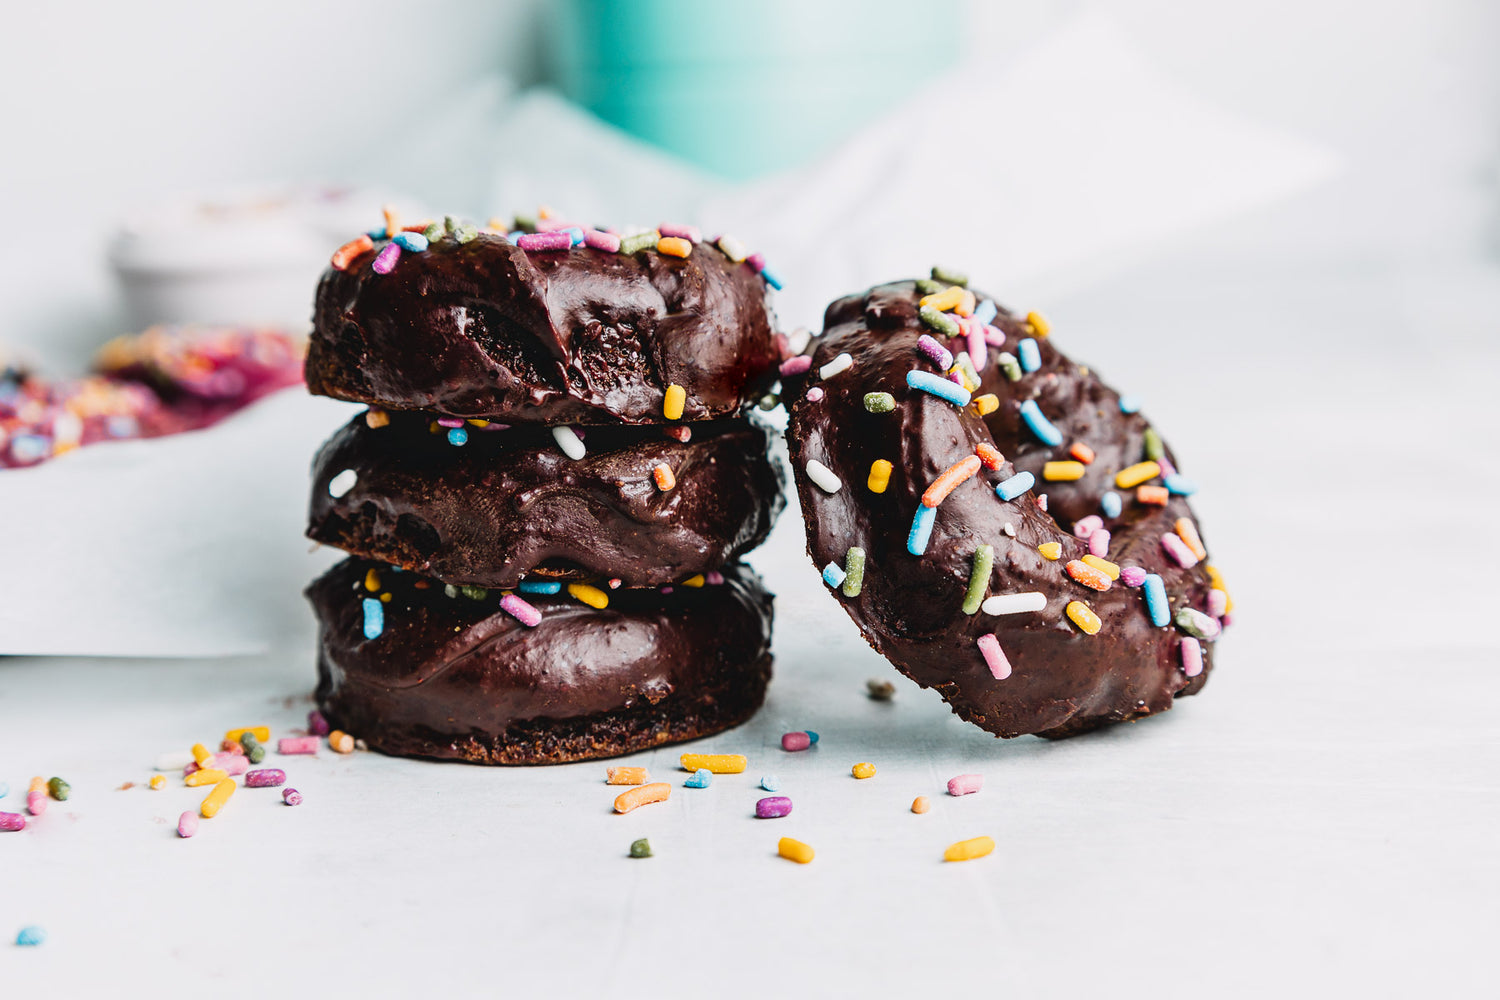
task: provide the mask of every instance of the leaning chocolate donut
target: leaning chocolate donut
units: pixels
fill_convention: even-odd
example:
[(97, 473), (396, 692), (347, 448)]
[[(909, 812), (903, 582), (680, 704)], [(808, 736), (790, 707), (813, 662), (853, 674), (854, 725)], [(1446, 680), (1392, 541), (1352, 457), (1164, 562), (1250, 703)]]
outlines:
[(317, 541), (453, 583), (513, 588), (528, 574), (561, 579), (620, 579), (626, 587), (667, 585), (722, 566), (763, 542), (784, 504), (782, 470), (768, 455), (769, 435), (764, 425), (740, 418), (673, 428), (602, 425), (561, 431), (577, 459), (565, 453), (551, 430), (529, 426), (446, 428), (422, 414), (373, 412), (355, 418), (323, 446), (314, 462), (308, 536)]
[(557, 250), (523, 249), (499, 234), (483, 233), (461, 242), (454, 233), (436, 238), (419, 252), (403, 252), (395, 242), (346, 258), (340, 254), (319, 283), (306, 368), (306, 382), (311, 392), (394, 409), (422, 410), (450, 416), (551, 424), (704, 420), (732, 415), (758, 397), (773, 376), (778, 355), (767, 281), (748, 261), (735, 262), (715, 243), (679, 241), (674, 249), (690, 248), (682, 258), (650, 248), (627, 254), (583, 245)]
[(333, 725), (363, 739), (372, 748), (387, 754), (497, 764), (545, 764), (609, 757), (714, 734), (747, 720), (761, 704), (771, 673), (770, 635), (773, 601), (753, 572), (742, 566), (729, 567), (701, 587), (609, 592), (604, 609), (585, 604), (567, 594), (510, 596), (470, 589), (467, 593), (365, 560), (349, 558), (310, 585), (307, 595), (320, 622), (318, 703)]
[[(790, 455), (807, 526), (809, 552), (868, 641), (909, 677), (940, 692), (958, 715), (1000, 736), (1064, 736), (1158, 712), (1205, 684), (1227, 597), (1207, 558), (1184, 494), (1192, 487), (1171, 469), (1171, 456), (1147, 422), (1103, 382), (1053, 349), (1039, 316), (1025, 321), (958, 286), (900, 281), (834, 302), (825, 315), (825, 335), (813, 342), (807, 375), (787, 377)], [(967, 389), (949, 375), (975, 360), (981, 384)]]

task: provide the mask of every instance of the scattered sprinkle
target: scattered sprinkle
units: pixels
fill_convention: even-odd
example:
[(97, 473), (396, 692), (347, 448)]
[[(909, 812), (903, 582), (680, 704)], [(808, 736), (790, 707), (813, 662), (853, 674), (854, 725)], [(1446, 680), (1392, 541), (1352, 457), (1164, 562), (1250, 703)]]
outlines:
[(1203, 658), (1201, 644), (1197, 638), (1189, 636), (1181, 639), (1179, 649), (1182, 667), (1185, 675), (1190, 678), (1198, 676), (1203, 671)]
[(382, 635), (384, 627), (384, 611), (382, 603), (377, 598), (362, 598), (363, 618), (363, 634), (366, 640), (373, 640), (378, 638)]
[(1122, 502), (1120, 496), (1112, 491), (1108, 491), (1101, 495), (1100, 508), (1105, 517), (1115, 518), (1120, 515), (1122, 508)]
[(987, 393), (973, 397), (972, 402), (979, 416), (985, 416), (993, 412), (997, 409), (999, 404), (998, 397), (992, 393)]
[(983, 324), (988, 324), (992, 322), (998, 313), (998, 308), (996, 303), (990, 299), (986, 299), (978, 303), (973, 315), (974, 319)]
[(826, 585), (837, 590), (844, 583), (847, 573), (835, 562), (829, 562), (822, 571), (822, 578)]
[(691, 788), (700, 789), (709, 787), (712, 783), (713, 773), (706, 768), (699, 768), (684, 781), (684, 786)]
[(916, 509), (908, 536), (907, 545), (908, 552), (913, 555), (920, 556), (924, 554), (928, 546), (936, 515), (936, 508), (919, 503)]
[(887, 392), (871, 392), (865, 394), (863, 398), (864, 408), (871, 413), (884, 413), (891, 412), (895, 407), (895, 401), (893, 395)]
[(779, 374), (783, 377), (788, 377), (805, 373), (811, 368), (812, 357), (808, 355), (799, 355), (782, 362), (779, 368)]
[(786, 817), (792, 810), (792, 800), (784, 796), (770, 796), (759, 799), (756, 804), (755, 815), (761, 819)]
[(1009, 501), (1013, 500), (1034, 487), (1036, 478), (1029, 472), (1019, 472), (996, 485), (995, 492), (1002, 500)]
[(976, 859), (990, 854), (995, 849), (995, 842), (991, 837), (983, 836), (953, 843), (944, 851), (944, 860), (948, 862), (956, 862)]
[(663, 782), (638, 786), (622, 793), (614, 799), (613, 809), (620, 814), (627, 813), (643, 805), (664, 801), (669, 798), (671, 791), (670, 784)]
[(1038, 552), (1045, 558), (1051, 561), (1054, 561), (1060, 558), (1062, 550), (1061, 543), (1055, 542), (1047, 542), (1038, 546)]
[(1043, 473), (1043, 478), (1048, 481), (1074, 481), (1080, 479), (1084, 476), (1086, 469), (1084, 463), (1077, 461), (1049, 461), (1044, 464)]
[(872, 700), (881, 701), (890, 701), (894, 698), (896, 691), (895, 685), (887, 679), (871, 679), (867, 680), (866, 690), (868, 695)]
[(781, 737), (781, 746), (784, 751), (791, 752), (798, 752), (808, 749), (812, 744), (811, 739), (806, 731), (785, 732)]
[(1038, 344), (1034, 338), (1022, 338), (1017, 345), (1017, 353), (1019, 362), (1023, 371), (1029, 373), (1037, 371), (1042, 365)]
[(17, 832), (25, 829), (27, 820), (23, 813), (0, 812), (0, 832)]
[(1045, 608), (1047, 601), (1046, 596), (1040, 592), (1022, 592), (1010, 594), (995, 595), (985, 600), (981, 606), (984, 613), (994, 616), (1040, 611)]
[(304, 737), (284, 737), (279, 739), (277, 745), (277, 752), (282, 755), (295, 755), (316, 754), (319, 747), (317, 736), (308, 736)]
[(327, 488), (329, 495), (335, 499), (339, 499), (346, 495), (354, 486), (357, 481), (357, 473), (351, 469), (345, 469), (337, 474), (330, 480)]
[(1062, 441), (1062, 434), (1042, 413), (1035, 400), (1028, 400), (1021, 405), (1020, 412), (1023, 420), (1036, 438), (1044, 444), (1054, 447), (1060, 445)]
[(846, 352), (841, 352), (835, 358), (819, 368), (819, 377), (825, 380), (850, 369), (853, 365), (852, 356)]
[(957, 336), (960, 332), (959, 326), (955, 320), (937, 309), (930, 306), (920, 306), (919, 313), (920, 320), (931, 328), (948, 337)]
[(1130, 466), (1117, 472), (1115, 479), (1115, 485), (1121, 489), (1131, 489), (1152, 479), (1160, 474), (1160, 465), (1155, 461), (1144, 461)]
[(998, 642), (998, 638), (993, 633), (987, 633), (976, 639), (976, 644), (993, 677), (997, 680), (1003, 680), (1009, 677), (1012, 669)]
[(1121, 396), (1119, 402), (1119, 408), (1122, 413), (1127, 414), (1133, 414), (1139, 411), (1141, 403), (1138, 397), (1134, 396)]
[(686, 398), (685, 389), (680, 385), (674, 383), (669, 385), (665, 391), (663, 407), (663, 414), (666, 420), (678, 420), (683, 416)]
[(968, 286), (969, 278), (965, 273), (958, 270), (937, 265), (931, 268), (931, 276), (933, 280), (959, 286)]
[(984, 441), (976, 445), (975, 453), (979, 457), (984, 468), (994, 471), (999, 469), (1004, 461), (1004, 456), (991, 444)]
[(199, 811), (202, 818), (209, 819), (214, 817), (234, 794), (237, 787), (233, 779), (225, 778), (217, 783), (201, 803)]
[(653, 468), (653, 478), (658, 489), (663, 492), (671, 491), (676, 485), (675, 474), (670, 466), (664, 463), (660, 463)]
[(652, 856), (652, 852), (648, 838), (640, 838), (631, 842), (629, 849), (629, 857), (638, 859), (641, 858), (648, 858)]
[(1189, 546), (1176, 533), (1166, 533), (1161, 536), (1161, 545), (1171, 559), (1178, 565), (1184, 568), (1190, 568), (1198, 564), (1199, 559)]
[(778, 776), (773, 775), (764, 775), (760, 781), (760, 785), (765, 791), (775, 792), (780, 790), (781, 786)]
[(586, 446), (573, 427), (564, 425), (553, 427), (551, 433), (557, 445), (570, 460), (581, 460), (586, 455)]
[(738, 754), (705, 754), (683, 753), (680, 758), (681, 768), (692, 771), (702, 768), (716, 774), (741, 773), (746, 769), (747, 763), (745, 756)]
[(390, 273), (394, 268), (401, 254), (401, 246), (395, 242), (390, 242), (380, 250), (372, 263), (372, 270), (376, 273), (384, 275)]
[(1148, 575), (1144, 569), (1136, 566), (1126, 566), (1121, 568), (1120, 575), (1120, 581), (1126, 585), (1132, 587), (1139, 587), (1143, 585), (1146, 576)]
[(337, 730), (332, 730), (328, 737), (329, 746), (334, 751), (341, 754), (349, 754), (355, 750), (355, 741), (350, 734)]
[(815, 856), (813, 848), (807, 844), (789, 837), (782, 837), (778, 842), (777, 852), (779, 856), (800, 864), (806, 864), (811, 862)]
[(972, 615), (978, 612), (984, 600), (994, 562), (994, 547), (986, 544), (977, 547), (973, 555), (970, 578), (962, 606), (962, 611), (967, 615)]
[(516, 246), (525, 251), (566, 251), (573, 245), (573, 239), (570, 233), (563, 231), (554, 231), (523, 234), (516, 239)]
[(66, 801), (69, 797), (71, 793), (71, 785), (62, 778), (54, 776), (48, 780), (47, 785), (48, 794), (53, 799), (59, 801)]
[(1179, 517), (1174, 523), (1174, 530), (1196, 559), (1201, 560), (1207, 557), (1206, 550), (1193, 521), (1186, 517)]
[(1096, 613), (1087, 605), (1079, 601), (1071, 601), (1066, 607), (1066, 614), (1080, 630), (1089, 635), (1097, 634), (1102, 626), (1102, 622)]
[(589, 584), (579, 583), (569, 583), (566, 588), (570, 596), (582, 603), (598, 610), (608, 607), (610, 600), (607, 592)]
[(1177, 612), (1174, 619), (1176, 626), (1193, 637), (1199, 639), (1214, 639), (1220, 634), (1222, 627), (1218, 620), (1196, 609), (1189, 607), (1182, 607)]
[(623, 255), (632, 255), (656, 247), (659, 239), (659, 234), (655, 230), (623, 237), (622, 236), (619, 252)]
[(892, 463), (883, 459), (879, 459), (872, 462), (867, 481), (867, 487), (871, 493), (882, 494), (887, 490), (893, 469)]
[(534, 627), (540, 623), (542, 617), (540, 611), (532, 605), (514, 594), (506, 594), (501, 599), (500, 608), (528, 627)]
[(866, 567), (866, 553), (861, 547), (851, 547), (846, 551), (845, 574), (841, 589), (845, 597), (856, 597), (860, 595)]
[(984, 778), (982, 774), (961, 774), (947, 781), (947, 791), (950, 796), (961, 796), (976, 793), (982, 790)]
[(853, 765), (851, 772), (854, 778), (862, 780), (872, 777), (876, 774), (876, 768), (872, 763), (866, 762), (861, 762)]
[(685, 258), (689, 256), (692, 250), (692, 242), (679, 237), (663, 236), (656, 243), (656, 248), (661, 254), (681, 258)]
[(296, 788), (285, 788), (282, 794), (284, 804), (288, 806), (296, 806), (301, 804), (303, 800), (302, 794)]

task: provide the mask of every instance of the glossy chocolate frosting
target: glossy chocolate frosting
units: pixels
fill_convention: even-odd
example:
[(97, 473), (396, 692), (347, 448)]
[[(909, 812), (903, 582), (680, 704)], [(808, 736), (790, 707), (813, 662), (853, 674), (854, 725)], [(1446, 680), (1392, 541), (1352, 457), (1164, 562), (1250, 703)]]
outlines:
[[(1198, 692), (1210, 671), (1212, 642), (1203, 642), (1204, 673), (1189, 679), (1180, 665), (1179, 630), (1150, 624), (1141, 590), (1118, 580), (1101, 593), (1072, 580), (1064, 566), (1089, 551), (1070, 531), (1075, 520), (1099, 512), (1100, 500), (1118, 470), (1141, 460), (1147, 419), (1121, 413), (1118, 393), (1038, 337), (1042, 367), (1012, 383), (1001, 373), (995, 357), (1032, 333), (1024, 321), (1001, 309), (993, 324), (1006, 333), (1006, 345), (989, 349), (979, 392), (995, 392), (1000, 404), (987, 418), (906, 385), (911, 369), (942, 374), (917, 345), (928, 329), (919, 318), (916, 284), (899, 281), (839, 300), (827, 309), (824, 335), (811, 344), (812, 369), (806, 378), (787, 383), (785, 398), (791, 400), (788, 437), (794, 475), (806, 520), (809, 552), (817, 566), (844, 564), (851, 545), (868, 553), (862, 589), (856, 598), (835, 594), (872, 646), (918, 684), (936, 689), (960, 716), (1004, 738), (1033, 733), (1054, 738), (1167, 710), (1175, 697)], [(1120, 517), (1103, 519), (1113, 536), (1105, 559), (1162, 576), (1173, 614), (1184, 605), (1204, 610), (1211, 582), (1202, 564), (1183, 570), (1164, 553), (1159, 539), (1192, 511), (1180, 496), (1162, 507), (1137, 503), (1133, 490), (1117, 489), (1124, 503)], [(939, 475), (989, 441), (1008, 459), (998, 471), (982, 469), (939, 504), (929, 544), (921, 557), (908, 553), (907, 538), (922, 493)], [(1041, 591), (1047, 604), (1038, 612), (994, 616), (961, 610), (977, 545), (993, 545), (995, 555), (987, 595)], [(1068, 460), (1072, 443), (1086, 443), (1096, 455), (1081, 481), (1044, 482), (1041, 467), (1048, 460)], [(1033, 399), (1064, 437), (1056, 449), (1043, 445), (1021, 424), (1020, 406)], [(1010, 676), (996, 680), (975, 643), (992, 631), (1011, 666)], [(1036, 487), (1011, 501), (1000, 500), (993, 487), (1023, 469), (1035, 475)], [(1074, 599), (1090, 606), (1103, 622), (1096, 635), (1084, 634), (1064, 613)], [(844, 485), (831, 496), (810, 481), (804, 469), (814, 459), (834, 470)], [(871, 463), (879, 458), (894, 463), (888, 490), (877, 495), (866, 486)], [(895, 396), (894, 412), (867, 413), (862, 397), (881, 390)], [(817, 370), (844, 351), (854, 359), (851, 369), (822, 380)], [(1044, 542), (1060, 542), (1062, 557), (1050, 562), (1037, 549)], [(957, 354), (966, 341), (934, 334)], [(822, 388), (822, 400), (809, 401), (806, 389)]]
[[(467, 442), (458, 448), (422, 414), (392, 413), (388, 425), (372, 429), (358, 416), (326, 443), (314, 461), (309, 538), (455, 584), (513, 588), (528, 574), (567, 579), (621, 579), (627, 587), (664, 585), (715, 569), (762, 543), (784, 505), (782, 469), (768, 456), (769, 434), (764, 425), (741, 418), (694, 424), (688, 443), (667, 437), (664, 428), (598, 425), (583, 430), (587, 453), (579, 460), (568, 459), (547, 429), (521, 425), (499, 430), (466, 428)], [(330, 496), (330, 481), (353, 470), (355, 484), (339, 497)], [(676, 485), (663, 492), (652, 472), (661, 463), (673, 470)]]
[(730, 416), (758, 397), (772, 378), (778, 359), (767, 283), (750, 265), (734, 263), (710, 243), (696, 243), (686, 259), (647, 250), (625, 256), (582, 246), (563, 251), (524, 251), (501, 236), (485, 233), (464, 244), (445, 236), (420, 253), (402, 253), (389, 274), (373, 271), (374, 250), (353, 259), (344, 270), (328, 269), (319, 285), (305, 377), (311, 392), (391, 408), (528, 423), (662, 423), (665, 389), (674, 383), (685, 388), (684, 421)]
[[(657, 590), (612, 591), (608, 608), (596, 609), (567, 596), (523, 595), (542, 617), (532, 628), (498, 608), (502, 594), (493, 590), (480, 599), (447, 595), (442, 584), (352, 557), (336, 566), (309, 586), (307, 594), (320, 623), (318, 702), (332, 723), (386, 753), (495, 763), (550, 763), (616, 755), (718, 732), (749, 717), (761, 703), (769, 677), (772, 598), (748, 567), (726, 567), (722, 584)], [(383, 627), (375, 638), (367, 638), (364, 600), (392, 595), (382, 606)]]

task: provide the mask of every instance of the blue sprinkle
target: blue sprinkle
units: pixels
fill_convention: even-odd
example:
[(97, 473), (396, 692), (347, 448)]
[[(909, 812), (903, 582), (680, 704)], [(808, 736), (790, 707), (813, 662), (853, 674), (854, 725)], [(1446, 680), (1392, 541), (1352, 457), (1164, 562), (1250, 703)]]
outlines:
[(1018, 358), (1024, 371), (1029, 373), (1037, 371), (1041, 366), (1041, 359), (1038, 345), (1034, 338), (1024, 338), (1019, 341), (1017, 348)]
[(39, 926), (27, 926), (20, 930), (15, 940), (16, 946), (36, 946), (42, 944), (46, 939), (46, 932)]
[(935, 518), (936, 508), (930, 507), (923, 504), (919, 504), (915, 513), (908, 538), (907, 547), (909, 552), (914, 555), (920, 556), (924, 554), (928, 545)]
[(362, 602), (364, 616), (363, 633), (367, 640), (373, 640), (379, 637), (383, 632), (384, 622), (383, 605), (380, 600), (373, 598), (364, 598)]
[(8, 783), (0, 781), (0, 798), (5, 797), (9, 791)]
[(1177, 495), (1190, 496), (1196, 492), (1198, 488), (1195, 482), (1179, 474), (1173, 474), (1163, 477), (1163, 483), (1170, 493)]
[(819, 733), (810, 730), (805, 732), (809, 737), (812, 744), (817, 744), (820, 738)]
[(711, 771), (706, 768), (699, 768), (683, 782), (685, 787), (696, 788), (706, 788), (711, 784), (713, 776)]
[(582, 228), (574, 226), (561, 230), (569, 235), (571, 247), (581, 245), (584, 241), (584, 234)]
[(832, 588), (837, 588), (841, 586), (847, 576), (846, 571), (834, 562), (830, 562), (822, 571), (822, 577), (825, 583)]
[(521, 236), (526, 235), (525, 231), (521, 230), (516, 230), (507, 234), (508, 241), (515, 244)]
[(1162, 578), (1156, 574), (1146, 574), (1142, 586), (1147, 606), (1148, 614), (1153, 625), (1160, 627), (1170, 623), (1170, 611), (1167, 596)]
[(1107, 517), (1114, 518), (1120, 515), (1122, 508), (1122, 502), (1120, 496), (1112, 491), (1106, 491), (1100, 499), (1101, 512)]
[(450, 428), (447, 433), (447, 440), (454, 446), (462, 446), (466, 444), (468, 439), (468, 434), (465, 428)]
[(994, 301), (990, 299), (984, 299), (976, 308), (973, 314), (973, 318), (984, 324), (989, 324), (997, 315), (997, 307)]
[(115, 438), (126, 438), (135, 437), (139, 431), (139, 426), (136, 418), (125, 415), (116, 415), (108, 418), (106, 425), (107, 434)]
[(967, 406), (971, 399), (971, 392), (944, 377), (920, 370), (913, 370), (908, 372), (906, 379), (908, 386), (934, 395), (960, 407)]
[(1020, 414), (1030, 430), (1042, 443), (1054, 447), (1062, 443), (1062, 434), (1042, 413), (1034, 400), (1028, 400), (1020, 407)]
[(995, 488), (997, 495), (1003, 500), (1009, 501), (1032, 489), (1035, 484), (1035, 478), (1031, 472), (1020, 472), (1000, 483)]
[(415, 252), (422, 252), (427, 250), (429, 246), (429, 241), (422, 233), (402, 231), (393, 237), (394, 242), (405, 250)]
[(779, 778), (774, 775), (764, 775), (760, 782), (762, 788), (767, 791), (774, 792), (780, 790), (781, 786)]
[(51, 443), (49, 439), (43, 436), (34, 434), (17, 434), (11, 440), (11, 453), (14, 460), (20, 463), (29, 463), (41, 461), (51, 453)]
[(768, 267), (763, 267), (760, 272), (762, 277), (773, 289), (780, 290), (784, 287), (781, 279)]
[(387, 231), (385, 226), (381, 226), (367, 231), (368, 237), (373, 240), (382, 240), (387, 239)]
[(520, 593), (541, 594), (558, 594), (561, 590), (562, 584), (558, 581), (541, 581), (523, 580), (518, 584), (517, 589)]
[(1119, 403), (1120, 412), (1127, 414), (1133, 414), (1139, 411), (1141, 407), (1141, 402), (1138, 396), (1121, 396)]

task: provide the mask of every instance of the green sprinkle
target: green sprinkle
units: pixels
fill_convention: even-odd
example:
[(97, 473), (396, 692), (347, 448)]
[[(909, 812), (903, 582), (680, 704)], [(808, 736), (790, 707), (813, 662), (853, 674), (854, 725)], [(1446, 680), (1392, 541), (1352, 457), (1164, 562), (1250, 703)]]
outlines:
[(962, 606), (963, 612), (967, 615), (972, 615), (978, 612), (985, 597), (994, 561), (994, 548), (990, 545), (980, 545), (974, 552), (972, 568), (969, 583)]
[(1009, 381), (1014, 382), (1018, 381), (1023, 377), (1023, 372), (1017, 358), (1009, 352), (1001, 352), (996, 359), (998, 363)]
[(241, 734), (238, 741), (240, 745), (246, 752), (247, 756), (252, 748), (259, 745), (259, 741), (256, 738), (253, 733), (248, 730)]
[(459, 587), (459, 592), (468, 598), (477, 601), (486, 599), (488, 595), (488, 589), (483, 587), (467, 585)]
[(1164, 445), (1160, 436), (1153, 428), (1148, 427), (1144, 433), (1144, 452), (1146, 460), (1159, 461), (1165, 457)]
[(458, 226), (453, 235), (456, 241), (460, 244), (464, 244), (477, 238), (479, 234), (478, 228), (470, 224), (465, 223)]
[(894, 396), (887, 392), (871, 392), (864, 395), (863, 400), (865, 409), (871, 413), (882, 413), (891, 412), (895, 406)]
[(653, 231), (622, 238), (621, 243), (620, 254), (629, 255), (645, 250), (654, 248), (659, 240), (659, 234)]
[(435, 242), (441, 238), (447, 232), (445, 224), (434, 221), (423, 230), (423, 235), (430, 243)]
[(931, 270), (931, 275), (934, 280), (963, 287), (967, 286), (970, 278), (963, 272), (940, 266), (934, 266)]
[(518, 214), (514, 216), (514, 229), (524, 231), (529, 233), (535, 231), (536, 225), (536, 219), (532, 217)]
[(956, 359), (956, 363), (970, 381), (976, 387), (980, 385), (981, 380), (967, 352), (960, 352)]
[(632, 842), (629, 849), (629, 856), (632, 858), (647, 858), (653, 856), (648, 838), (641, 838)]
[(847, 550), (845, 564), (846, 576), (842, 585), (842, 593), (848, 597), (857, 597), (861, 593), (866, 564), (866, 556), (864, 550), (859, 547), (851, 547)]
[(768, 393), (760, 398), (757, 404), (758, 408), (763, 411), (770, 411), (780, 404), (780, 397), (773, 393)]
[(257, 742), (246, 748), (246, 756), (250, 763), (255, 764), (259, 764), (264, 760), (266, 753), (265, 747), (261, 744)]
[(58, 801), (65, 801), (69, 798), (71, 791), (71, 787), (69, 783), (59, 777), (53, 777), (48, 780), (47, 785), (48, 792), (51, 797)]
[(917, 279), (915, 283), (917, 289), (922, 295), (937, 294), (944, 290), (947, 286), (939, 282), (928, 279)]
[(919, 310), (919, 316), (924, 323), (931, 328), (947, 336), (953, 337), (958, 335), (960, 331), (956, 322), (951, 318), (940, 311), (930, 306), (922, 306)]

